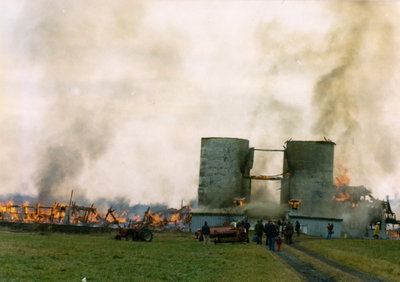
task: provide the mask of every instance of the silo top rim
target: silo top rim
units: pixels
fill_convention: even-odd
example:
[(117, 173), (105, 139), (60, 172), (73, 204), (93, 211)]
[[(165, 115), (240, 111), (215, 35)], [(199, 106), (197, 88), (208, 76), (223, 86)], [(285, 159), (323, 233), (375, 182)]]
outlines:
[(329, 140), (323, 140), (313, 141), (309, 141), (293, 140), (288, 140), (284, 143), (286, 144), (287, 143), (312, 143), (327, 144), (331, 144), (335, 145), (337, 144), (332, 141), (328, 139)]
[(230, 140), (237, 140), (248, 141), (250, 140), (240, 138), (224, 137), (203, 137), (200, 139), (204, 140), (202, 139), (206, 140), (213, 139)]

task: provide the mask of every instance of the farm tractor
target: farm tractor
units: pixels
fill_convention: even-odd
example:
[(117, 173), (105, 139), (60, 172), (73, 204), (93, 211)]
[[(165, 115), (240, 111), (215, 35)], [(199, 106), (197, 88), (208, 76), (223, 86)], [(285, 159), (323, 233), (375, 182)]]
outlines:
[(115, 220), (112, 222), (118, 225), (118, 232), (114, 239), (120, 240), (123, 238), (125, 238), (127, 242), (130, 238), (133, 241), (140, 241), (151, 242), (153, 238), (153, 234), (150, 228), (149, 229), (150, 224), (146, 219), (149, 209), (146, 213), (142, 221), (138, 222), (130, 223), (127, 227), (121, 226), (120, 221), (116, 218), (114, 214), (115, 209), (110, 208), (107, 213), (106, 218), (110, 216)]
[(128, 241), (130, 239), (134, 241), (140, 241), (151, 242), (153, 238), (153, 234), (151, 230), (146, 226), (130, 226), (126, 228), (124, 227), (119, 227), (118, 232), (118, 233), (115, 238), (120, 241), (123, 237), (124, 238)]

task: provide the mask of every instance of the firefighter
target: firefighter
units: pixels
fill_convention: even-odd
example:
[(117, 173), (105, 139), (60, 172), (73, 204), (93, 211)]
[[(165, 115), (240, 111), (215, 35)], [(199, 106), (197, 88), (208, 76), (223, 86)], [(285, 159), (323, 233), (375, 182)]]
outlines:
[(374, 233), (374, 238), (377, 239), (379, 238), (380, 232), (380, 222), (377, 222), (375, 226)]

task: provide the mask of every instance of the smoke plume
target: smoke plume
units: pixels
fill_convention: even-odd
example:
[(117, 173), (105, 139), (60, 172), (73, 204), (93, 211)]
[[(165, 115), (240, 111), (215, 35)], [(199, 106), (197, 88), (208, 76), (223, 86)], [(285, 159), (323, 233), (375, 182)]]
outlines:
[[(75, 196), (90, 199), (128, 199), (130, 204), (162, 203), (177, 207), (183, 199), (186, 203), (197, 197), (201, 137), (231, 137), (248, 139), (252, 148), (281, 149), (286, 140), (319, 140), (325, 136), (336, 143), (336, 161), (348, 169), (352, 184), (365, 185), (380, 197), (395, 191), (399, 179), (396, 157), (399, 153), (400, 125), (395, 119), (400, 101), (397, 94), (399, 35), (398, 4), (386, 2), (344, 2), (248, 1), (178, 2), (172, 1), (95, 1), (43, 1), (0, 2), (4, 15), (0, 20), (0, 128), (2, 132), (0, 159), (3, 165), (0, 175), (1, 194), (24, 193), (38, 196), (44, 202), (68, 200), (72, 188)], [(275, 175), (281, 173), (282, 157), (280, 153), (257, 153), (252, 174)], [(278, 187), (265, 187), (261, 184), (253, 184), (255, 194), (267, 200), (280, 198)]]
[(393, 80), (394, 64), (397, 60), (397, 44), (395, 40), (394, 21), (396, 11), (388, 11), (390, 5), (382, 5), (370, 2), (345, 3), (335, 2), (331, 6), (337, 17), (337, 23), (328, 34), (327, 39), (330, 44), (325, 56), (335, 62), (326, 73), (320, 76), (314, 86), (312, 104), (316, 117), (312, 127), (312, 133), (324, 136), (328, 136), (337, 143), (336, 154), (337, 162), (350, 168), (355, 175), (357, 182), (368, 181), (368, 185), (375, 185), (368, 179), (368, 175), (381, 171), (386, 173), (395, 171), (397, 166), (394, 161), (394, 151), (398, 151), (399, 147), (395, 143), (388, 141), (396, 138), (385, 122), (383, 109), (386, 103), (390, 103), (389, 96), (394, 90), (384, 82)]

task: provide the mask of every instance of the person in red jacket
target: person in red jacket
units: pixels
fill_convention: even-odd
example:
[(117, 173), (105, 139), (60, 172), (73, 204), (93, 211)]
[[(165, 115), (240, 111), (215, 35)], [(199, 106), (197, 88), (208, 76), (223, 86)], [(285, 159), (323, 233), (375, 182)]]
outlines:
[(280, 248), (283, 241), (281, 237), (279, 235), (276, 239), (277, 247), (277, 251), (280, 251)]

